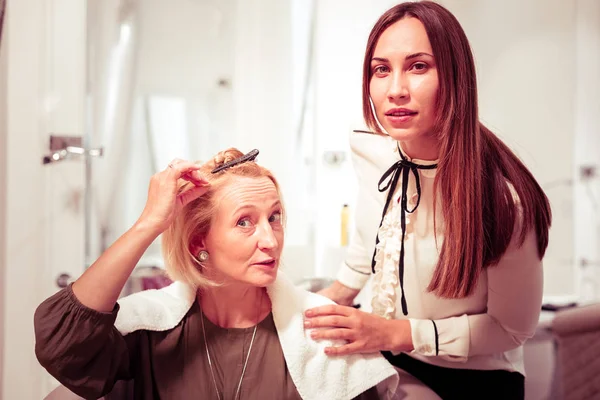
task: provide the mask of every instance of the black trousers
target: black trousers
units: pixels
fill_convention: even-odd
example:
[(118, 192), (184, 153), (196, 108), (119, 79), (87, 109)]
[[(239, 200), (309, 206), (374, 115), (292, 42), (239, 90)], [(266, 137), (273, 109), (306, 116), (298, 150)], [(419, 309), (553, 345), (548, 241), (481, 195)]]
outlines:
[(395, 356), (388, 352), (383, 352), (384, 357), (395, 366), (409, 373), (421, 381), (444, 400), (524, 400), (524, 377), (521, 373), (501, 370), (478, 370), (445, 368), (429, 364), (413, 358), (403, 353)]

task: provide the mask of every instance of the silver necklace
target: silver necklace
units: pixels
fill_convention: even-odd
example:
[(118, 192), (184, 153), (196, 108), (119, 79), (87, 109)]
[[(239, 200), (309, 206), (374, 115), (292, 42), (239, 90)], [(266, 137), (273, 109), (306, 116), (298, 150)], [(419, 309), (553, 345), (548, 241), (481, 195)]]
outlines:
[[(218, 400), (223, 400), (217, 386), (216, 379), (214, 373), (205, 331), (203, 312), (201, 308), (201, 321), (206, 353), (215, 390), (217, 394)], [(246, 369), (249, 358), (251, 352), (257, 329), (258, 324), (256, 324), (254, 328), (250, 344), (246, 358), (237, 388), (234, 398), (234, 400), (237, 400), (240, 393), (241, 386)]]

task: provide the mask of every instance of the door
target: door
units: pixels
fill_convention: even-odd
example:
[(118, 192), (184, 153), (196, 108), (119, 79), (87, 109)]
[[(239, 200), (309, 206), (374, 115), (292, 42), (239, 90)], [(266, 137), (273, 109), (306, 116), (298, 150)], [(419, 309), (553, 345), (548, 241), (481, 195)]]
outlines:
[(67, 160), (43, 165), (43, 156), (49, 156), (49, 136), (53, 134), (81, 136), (84, 132), (86, 55), (85, 50), (86, 2), (78, 0), (20, 0), (9, 2), (3, 30), (3, 45), (2, 56), (6, 79), (5, 104), (2, 111), (6, 127), (3, 131), (3, 172), (6, 178), (0, 181), (5, 199), (3, 210), (6, 222), (2, 225), (3, 253), (2, 308), (3, 332), (2, 377), (0, 397), (4, 399), (40, 400), (56, 384), (40, 366), (34, 354), (33, 313), (39, 303), (57, 290), (56, 279), (63, 272), (75, 277), (83, 272), (84, 226), (83, 210), (84, 164), (78, 160)]

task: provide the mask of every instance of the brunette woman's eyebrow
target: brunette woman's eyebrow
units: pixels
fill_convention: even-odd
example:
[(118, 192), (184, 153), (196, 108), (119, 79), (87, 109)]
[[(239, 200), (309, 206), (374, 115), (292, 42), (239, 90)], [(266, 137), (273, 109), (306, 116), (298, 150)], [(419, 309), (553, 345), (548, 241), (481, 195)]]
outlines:
[[(433, 55), (430, 54), (426, 52), (418, 52), (416, 53), (410, 54), (405, 57), (405, 60), (408, 60), (424, 56), (427, 56), (433, 58)], [(389, 63), (389, 59), (380, 57), (373, 57), (370, 62), (378, 62)]]
[(407, 60), (420, 57), (423, 56), (427, 56), (433, 58), (433, 55), (430, 54), (425, 52), (416, 52), (418, 53), (414, 53), (407, 56), (406, 57), (405, 59)]
[(386, 58), (374, 57), (371, 59), (371, 62), (382, 62), (387, 63), (390, 61)]

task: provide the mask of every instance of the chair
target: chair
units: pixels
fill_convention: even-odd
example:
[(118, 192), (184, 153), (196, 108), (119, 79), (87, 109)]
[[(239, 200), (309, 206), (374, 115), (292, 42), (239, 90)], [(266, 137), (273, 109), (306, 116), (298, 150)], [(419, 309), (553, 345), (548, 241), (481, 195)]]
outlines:
[(558, 311), (552, 323), (552, 329), (557, 344), (558, 362), (558, 371), (557, 375), (560, 379), (560, 383), (563, 400), (585, 400), (600, 399), (600, 303)]

